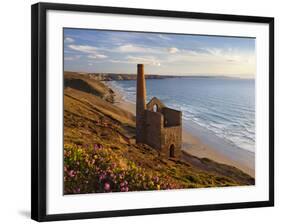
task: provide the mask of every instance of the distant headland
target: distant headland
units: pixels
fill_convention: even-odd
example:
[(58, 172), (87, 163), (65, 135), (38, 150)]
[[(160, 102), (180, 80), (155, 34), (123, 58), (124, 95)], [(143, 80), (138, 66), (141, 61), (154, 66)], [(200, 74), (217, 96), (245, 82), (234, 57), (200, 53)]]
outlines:
[[(84, 75), (89, 78), (92, 79), (99, 81), (112, 81), (131, 80), (136, 80), (138, 75), (134, 74), (112, 73), (97, 73), (79, 72), (65, 71), (64, 73), (68, 75), (69, 76), (71, 76), (71, 74), (75, 75), (80, 74), (80, 75)], [(233, 78), (231, 77), (214, 75), (167, 75), (147, 74), (145, 78), (146, 79), (159, 79), (178, 78)]]

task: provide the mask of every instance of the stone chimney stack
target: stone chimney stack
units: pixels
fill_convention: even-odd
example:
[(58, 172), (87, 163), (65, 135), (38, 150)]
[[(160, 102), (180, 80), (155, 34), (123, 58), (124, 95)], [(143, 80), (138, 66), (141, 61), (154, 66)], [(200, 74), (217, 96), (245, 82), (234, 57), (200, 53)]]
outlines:
[(146, 88), (144, 70), (144, 65), (142, 64), (138, 64), (137, 67), (137, 75), (136, 102), (136, 143), (144, 143), (145, 139), (145, 120), (146, 100)]

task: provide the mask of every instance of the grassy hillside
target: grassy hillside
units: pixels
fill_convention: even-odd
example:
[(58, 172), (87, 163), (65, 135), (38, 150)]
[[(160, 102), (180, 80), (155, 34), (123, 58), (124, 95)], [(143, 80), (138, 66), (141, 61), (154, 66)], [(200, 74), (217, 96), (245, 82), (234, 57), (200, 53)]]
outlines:
[(66, 73), (64, 83), (65, 83), (64, 96), (64, 194), (100, 192), (129, 191), (171, 189), (207, 187), (215, 187), (243, 185), (249, 185), (254, 184), (254, 179), (236, 168), (222, 164), (220, 164), (208, 159), (201, 159), (182, 152), (182, 159), (170, 159), (159, 156), (157, 150), (142, 144), (135, 144), (135, 118), (132, 114), (113, 105), (114, 99), (114, 92), (100, 81), (95, 80), (90, 77), (72, 73)]

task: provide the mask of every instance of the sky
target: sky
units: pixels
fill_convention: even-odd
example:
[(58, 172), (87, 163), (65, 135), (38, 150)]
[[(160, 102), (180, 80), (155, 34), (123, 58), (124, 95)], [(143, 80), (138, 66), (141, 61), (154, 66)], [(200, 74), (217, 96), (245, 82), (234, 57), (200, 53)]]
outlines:
[(255, 38), (247, 38), (195, 35), (134, 32), (113, 31), (89, 29), (76, 29), (64, 28), (64, 70), (68, 71), (106, 73), (118, 73), (135, 74), (138, 63), (145, 64), (145, 74), (173, 75), (219, 75), (244, 78), (254, 78), (256, 68), (255, 53)]

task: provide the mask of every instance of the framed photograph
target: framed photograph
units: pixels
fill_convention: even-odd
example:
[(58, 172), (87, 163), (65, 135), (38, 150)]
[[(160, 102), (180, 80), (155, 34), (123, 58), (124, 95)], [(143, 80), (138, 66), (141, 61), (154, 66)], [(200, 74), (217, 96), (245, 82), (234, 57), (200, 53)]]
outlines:
[(108, 217), (213, 210), (273, 206), (274, 202), (274, 18), (143, 9), (45, 3), (39, 3), (32, 6), (32, 210), (31, 215), (33, 220), (44, 221)]

